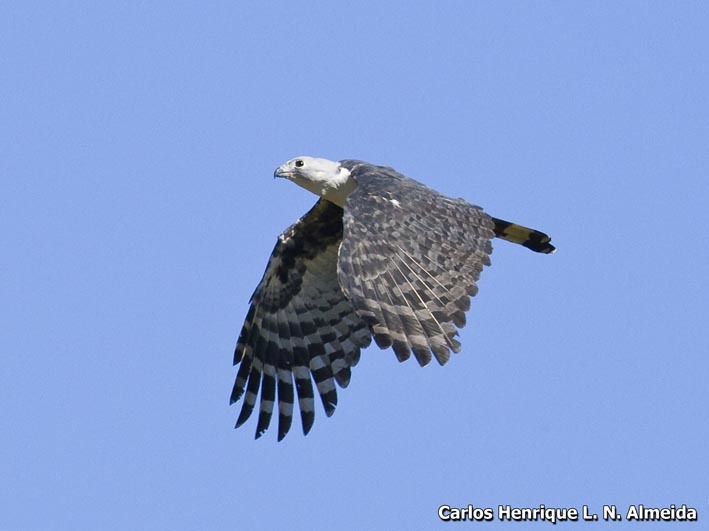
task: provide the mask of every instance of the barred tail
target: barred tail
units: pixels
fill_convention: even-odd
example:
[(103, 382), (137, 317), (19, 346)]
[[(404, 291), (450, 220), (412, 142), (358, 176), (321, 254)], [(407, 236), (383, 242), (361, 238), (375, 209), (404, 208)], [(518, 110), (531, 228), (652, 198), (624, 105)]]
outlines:
[(555, 251), (555, 247), (550, 243), (551, 239), (548, 235), (539, 231), (531, 229), (506, 221), (499, 219), (493, 217), (495, 236), (511, 242), (519, 244), (536, 252), (547, 254)]

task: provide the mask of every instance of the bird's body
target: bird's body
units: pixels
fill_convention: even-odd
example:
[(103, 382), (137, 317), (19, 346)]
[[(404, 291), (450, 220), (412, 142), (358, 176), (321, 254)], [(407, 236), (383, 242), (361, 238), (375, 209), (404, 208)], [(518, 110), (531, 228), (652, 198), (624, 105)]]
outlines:
[(237, 427), (248, 419), (261, 391), (257, 437), (269, 426), (274, 407), (278, 403), (280, 441), (290, 429), (296, 392), (305, 434), (310, 430), (314, 417), (314, 380), (328, 417), (333, 413), (337, 400), (335, 383), (344, 388), (350, 381), (350, 368), (358, 362), (360, 350), (370, 344), (372, 337), (380, 348), (392, 347), (399, 361), (408, 359), (412, 352), (420, 365), (426, 365), (434, 356), (441, 365), (447, 362), (451, 351), (458, 352), (457, 329), (463, 326), (482, 267), (490, 264), (491, 239), (497, 236), (543, 253), (554, 252), (548, 235), (494, 218), (461, 199), (451, 199), (387, 167), (377, 166), (354, 160), (335, 161), (299, 156), (276, 169), (275, 176), (287, 178), (321, 197), (314, 207), (279, 237), (263, 277), (251, 299), (251, 306), (237, 343), (234, 362), (240, 365), (231, 398), (232, 404), (246, 392)]

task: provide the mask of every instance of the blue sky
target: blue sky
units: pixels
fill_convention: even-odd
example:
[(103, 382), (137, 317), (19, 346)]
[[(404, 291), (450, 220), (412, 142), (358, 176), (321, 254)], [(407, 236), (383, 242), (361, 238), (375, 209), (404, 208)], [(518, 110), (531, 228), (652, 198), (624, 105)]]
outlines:
[[(709, 70), (708, 6), (703, 2), (460, 2), (423, 3), (168, 3), (17, 2), (0, 5), (0, 322), (0, 530), (147, 529), (436, 529), (439, 505), (582, 507), (688, 504), (708, 518), (708, 334)], [(233, 380), (232, 352), (248, 303), (278, 234), (311, 206), (315, 196), (271, 175), (277, 165), (300, 154), (387, 164), (453, 197), (463, 197), (494, 215), (547, 231), (559, 250), (547, 257), (498, 241), (461, 335), (463, 350), (445, 367), (398, 363), (391, 351), (366, 350), (331, 419), (318, 408), (313, 431), (305, 438), (296, 428), (279, 444), (274, 428), (254, 442), (255, 421), (233, 431), (238, 409), (227, 404)], [(494, 521), (485, 528), (517, 527)]]

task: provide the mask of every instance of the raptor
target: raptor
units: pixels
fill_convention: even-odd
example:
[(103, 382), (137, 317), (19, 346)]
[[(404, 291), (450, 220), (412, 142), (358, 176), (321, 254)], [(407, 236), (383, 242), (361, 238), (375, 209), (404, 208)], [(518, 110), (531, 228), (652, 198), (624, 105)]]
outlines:
[(280, 235), (262, 278), (250, 300), (250, 307), (236, 345), (234, 364), (239, 366), (231, 397), (231, 404), (244, 397), (236, 427), (243, 425), (258, 404), (257, 439), (267, 430), (277, 404), (279, 442), (291, 428), (296, 394), (304, 434), (310, 431), (315, 417), (315, 385), (327, 416), (333, 415), (337, 402), (336, 386), (346, 387), (362, 350), (373, 341), (382, 349), (391, 347), (399, 361), (406, 361), (412, 354), (422, 367), (435, 358), (442, 366), (449, 360), (451, 352), (459, 352), (458, 329), (464, 326), (483, 266), (490, 265), (491, 241), (495, 236), (545, 254), (555, 250), (547, 234), (490, 216), (479, 207), (460, 199), (451, 199), (390, 168), (355, 160), (334, 161), (301, 155), (276, 168), (274, 176), (287, 179), (320, 196), (313, 208)]

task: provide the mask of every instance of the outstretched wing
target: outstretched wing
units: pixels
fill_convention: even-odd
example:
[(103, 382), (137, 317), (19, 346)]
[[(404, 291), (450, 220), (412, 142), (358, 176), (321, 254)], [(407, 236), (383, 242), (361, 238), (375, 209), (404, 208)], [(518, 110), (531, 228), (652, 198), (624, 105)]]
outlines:
[(311, 379), (315, 381), (327, 415), (333, 414), (337, 401), (335, 381), (344, 388), (350, 381), (350, 367), (357, 363), (361, 348), (371, 343), (371, 334), (367, 326), (344, 296), (338, 282), (336, 264), (342, 236), (342, 208), (320, 199), (309, 212), (280, 235), (262, 279), (251, 298), (251, 305), (236, 346), (234, 364), (240, 364), (230, 402), (235, 403), (245, 391), (243, 405), (236, 426), (240, 426), (250, 417), (261, 389), (256, 439), (269, 427), (277, 393), (279, 416), (278, 441), (284, 437), (291, 427), (294, 400), (293, 377), (295, 382), (304, 433), (308, 433), (314, 421), (314, 396)]
[(388, 168), (355, 161), (341, 161), (358, 183), (345, 202), (343, 239), (338, 262), (338, 272), (343, 291), (358, 313), (372, 329), (376, 343), (382, 348), (392, 346), (399, 360), (408, 359), (412, 351), (420, 365), (428, 364), (433, 354), (440, 364), (447, 363), (451, 350), (458, 353), (457, 329), (465, 325), (465, 313), (470, 307), (470, 298), (477, 293), (476, 283), (484, 265), (490, 265), (489, 255), (492, 251), (490, 240), (494, 235), (492, 219), (479, 208), (460, 199), (448, 198)]

